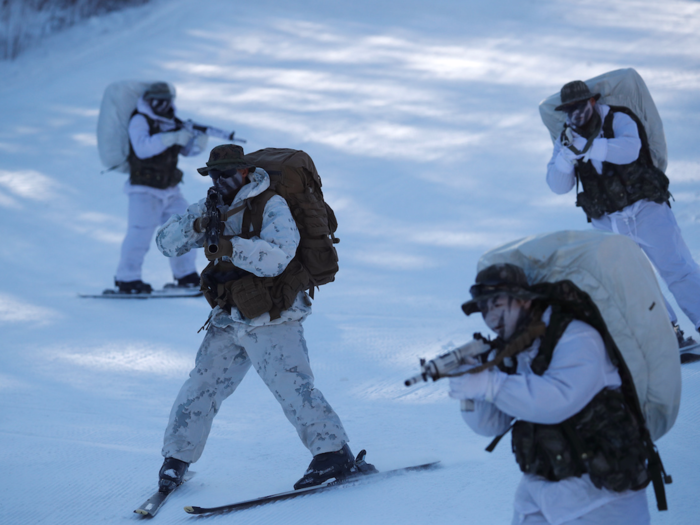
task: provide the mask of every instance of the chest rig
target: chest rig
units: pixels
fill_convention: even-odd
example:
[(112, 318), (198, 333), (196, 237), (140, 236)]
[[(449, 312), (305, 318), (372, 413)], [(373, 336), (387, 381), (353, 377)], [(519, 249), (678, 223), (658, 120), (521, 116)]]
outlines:
[[(653, 164), (645, 131), (637, 116), (626, 107), (612, 105), (602, 124), (603, 137), (607, 139), (614, 138), (613, 121), (614, 113), (625, 113), (633, 119), (637, 126), (642, 144), (638, 158), (630, 164), (620, 165), (603, 161), (602, 166), (602, 174), (598, 174), (591, 161), (583, 162), (579, 160), (575, 168), (577, 183), (577, 198), (576, 205), (583, 209), (589, 220), (599, 218), (605, 214), (616, 212), (644, 198), (659, 203), (668, 203), (671, 195), (668, 190), (669, 181), (665, 174)], [(584, 190), (578, 194), (579, 182)]]
[[(157, 155), (142, 160), (136, 156), (130, 140), (128, 161), (130, 168), (130, 184), (135, 185), (140, 185), (163, 189), (175, 186), (181, 182), (183, 177), (183, 172), (177, 168), (178, 157), (182, 146), (174, 145)], [(153, 135), (161, 132), (158, 122), (146, 115), (135, 110), (131, 116), (139, 114), (145, 117), (149, 127), (149, 135)], [(182, 123), (175, 118), (177, 125)]]
[[(280, 275), (273, 277), (259, 277), (234, 265), (230, 260), (233, 250), (231, 240), (233, 236), (221, 235), (217, 253), (211, 253), (205, 244), (205, 255), (210, 262), (201, 275), (201, 289), (212, 308), (218, 306), (230, 313), (232, 307), (236, 307), (245, 318), (253, 319), (269, 311), (271, 320), (278, 319), (282, 311), (291, 307), (299, 292), (309, 287), (309, 279), (296, 254)], [(264, 209), (269, 200), (278, 193), (268, 189), (258, 195), (244, 201), (230, 210), (222, 217), (224, 221), (237, 213), (243, 211), (241, 238), (248, 239), (260, 236), (262, 228)]]

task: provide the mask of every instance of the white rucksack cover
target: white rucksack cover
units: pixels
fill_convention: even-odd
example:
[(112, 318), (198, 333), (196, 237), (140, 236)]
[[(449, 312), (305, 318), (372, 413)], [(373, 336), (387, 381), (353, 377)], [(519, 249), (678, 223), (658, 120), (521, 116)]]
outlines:
[[(129, 143), (128, 128), (131, 115), (136, 108), (139, 99), (154, 81), (118, 81), (107, 86), (104, 93), (98, 118), (97, 135), (98, 150), (102, 164), (108, 169), (128, 173), (130, 168), (127, 161), (129, 153)], [(174, 87), (170, 84), (170, 90), (174, 95)]]
[(561, 231), (517, 240), (487, 252), (479, 260), (478, 271), (496, 263), (512, 263), (523, 268), (530, 284), (570, 280), (591, 297), (600, 311), (609, 331), (620, 351), (633, 378), (635, 388), (652, 439), (657, 440), (673, 426), (679, 410), (681, 390), (680, 360), (677, 340), (668, 317), (663, 296), (650, 263), (636, 243), (624, 236), (594, 231)]
[[(656, 167), (665, 172), (668, 159), (666, 140), (661, 119), (650, 93), (642, 77), (632, 67), (609, 72), (585, 81), (593, 94), (600, 93), (601, 97), (598, 101), (604, 104), (614, 106), (623, 106), (629, 109), (639, 118), (645, 129), (653, 162)], [(559, 138), (566, 122), (566, 113), (554, 109), (562, 103), (558, 91), (541, 102), (539, 108), (542, 121), (548, 129), (553, 143)]]

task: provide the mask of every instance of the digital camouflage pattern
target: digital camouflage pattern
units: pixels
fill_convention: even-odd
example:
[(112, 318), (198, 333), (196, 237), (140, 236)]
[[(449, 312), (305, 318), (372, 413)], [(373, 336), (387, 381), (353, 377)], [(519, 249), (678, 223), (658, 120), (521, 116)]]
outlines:
[[(195, 366), (174, 403), (164, 438), (163, 455), (192, 463), (201, 456), (214, 419), (223, 401), (234, 392), (252, 365), (280, 404), (288, 420), (295, 426), (302, 442), (313, 455), (340, 450), (348, 440), (340, 420), (319, 390), (315, 389), (301, 322), (311, 312), (310, 299), (301, 290), (290, 308), (282, 311), (279, 318), (272, 320), (267, 312), (253, 319), (244, 318), (235, 306), (228, 312), (216, 305), (208, 319), (209, 327), (196, 358)], [(288, 206), (282, 197), (275, 195), (265, 205), (261, 236), (248, 239), (237, 237), (232, 238), (232, 255), (223, 259), (259, 277), (274, 277), (284, 271), (294, 256), (301, 237)], [(156, 242), (162, 253), (169, 257), (181, 255), (204, 245), (204, 234), (196, 232), (193, 227), (194, 220), (203, 216), (205, 199), (190, 206), (183, 215), (175, 215), (158, 231)], [(221, 207), (222, 214), (266, 190), (270, 183), (268, 174), (261, 168), (249, 175), (249, 182), (241, 189), (231, 205)], [(224, 235), (239, 235), (242, 227), (242, 210), (225, 220)]]
[(348, 439), (340, 420), (320, 391), (314, 388), (314, 377), (311, 370), (301, 322), (292, 322), (258, 327), (245, 331), (236, 330), (234, 326), (223, 328), (210, 326), (197, 355), (194, 369), (180, 391), (172, 409), (164, 440), (163, 456), (176, 458), (189, 463), (197, 461), (202, 453), (214, 419), (223, 401), (235, 391), (252, 365), (280, 404), (286, 417), (295, 427), (302, 442), (313, 455), (339, 450)]

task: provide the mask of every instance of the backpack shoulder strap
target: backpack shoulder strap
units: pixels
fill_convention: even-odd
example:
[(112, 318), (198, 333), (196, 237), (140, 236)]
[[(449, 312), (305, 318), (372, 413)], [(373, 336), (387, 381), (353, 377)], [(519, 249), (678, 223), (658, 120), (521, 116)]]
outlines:
[(138, 111), (138, 109), (134, 109), (131, 115), (130, 119), (137, 115), (140, 115), (144, 117), (149, 127), (149, 134), (152, 135), (159, 132), (159, 128), (156, 123), (156, 121), (146, 114)]
[(248, 205), (245, 210), (242, 221), (242, 228), (241, 237), (248, 239), (255, 237), (259, 237), (262, 229), (263, 219), (265, 206), (271, 198), (278, 194), (269, 188), (264, 191), (247, 202)]
[(556, 345), (569, 325), (574, 319), (574, 315), (565, 311), (557, 304), (551, 305), (552, 311), (549, 324), (545, 333), (541, 340), (540, 349), (531, 364), (532, 372), (541, 377), (548, 368), (551, 362)]
[(616, 109), (615, 110), (611, 107), (605, 118), (602, 126), (603, 132), (603, 136), (607, 139), (614, 138), (613, 122)]
[(649, 166), (653, 166), (647, 133), (642, 123), (635, 113), (629, 108), (622, 106), (610, 106), (610, 110), (606, 118), (606, 125), (609, 117), (609, 132), (604, 124), (604, 134), (605, 138), (614, 138), (614, 133), (612, 129), (612, 124), (614, 113), (623, 113), (631, 118), (635, 122), (642, 145), (639, 157)]

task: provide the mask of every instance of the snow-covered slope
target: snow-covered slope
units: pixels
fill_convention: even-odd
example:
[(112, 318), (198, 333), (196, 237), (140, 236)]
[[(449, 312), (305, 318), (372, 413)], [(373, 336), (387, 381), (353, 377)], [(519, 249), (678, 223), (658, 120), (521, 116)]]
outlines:
[[(15, 61), (0, 63), (0, 463), (0, 522), (16, 524), (118, 523), (136, 518), (131, 511), (155, 488), (162, 434), (172, 402), (193, 361), (208, 308), (203, 300), (120, 302), (77, 299), (78, 291), (98, 291), (111, 284), (125, 227), (126, 198), (121, 192), (124, 175), (100, 172), (94, 132), (103, 88), (114, 80), (163, 78), (176, 84), (181, 115), (233, 130), (248, 141), (247, 150), (270, 146), (302, 148), (311, 154), (323, 178), (325, 195), (338, 214), (341, 268), (336, 282), (320, 290), (305, 328), (318, 385), (343, 419), (355, 453), (364, 447), (380, 470), (440, 459), (442, 469), (216, 518), (215, 523), (508, 523), (518, 472), (507, 443), (490, 455), (483, 451), (488, 441), (469, 432), (441, 383), (406, 390), (402, 380), (416, 372), (418, 356), (429, 357), (486, 329), (479, 320), (460, 313), (480, 253), (502, 242), (538, 232), (589, 227), (571, 195), (553, 196), (543, 178), (552, 145), (537, 112), (538, 102), (574, 78), (588, 78), (614, 68), (635, 67), (645, 79), (665, 121), (675, 213), (696, 259), (700, 258), (700, 157), (697, 146), (700, 123), (700, 4), (690, 1), (590, 0), (552, 1), (358, 0), (354, 2), (296, 1), (158, 0), (146, 6), (95, 19), (50, 38)], [(220, 411), (196, 478), (170, 500), (156, 519), (163, 523), (189, 522), (182, 505), (214, 505), (290, 489), (311, 459), (265, 386), (253, 373)], [(699, 514), (700, 458), (696, 445), (700, 420), (700, 363), (683, 367), (683, 402), (676, 428), (658, 444), (674, 484), (668, 487), (670, 512), (658, 513), (649, 489), (654, 524), (692, 524)], [(180, 161), (185, 174), (184, 194), (192, 201), (205, 195), (207, 182), (193, 170), (207, 160), (201, 156)], [(171, 279), (167, 261), (154, 250), (147, 257), (143, 278), (159, 286)], [(693, 332), (684, 316), (681, 327)]]

